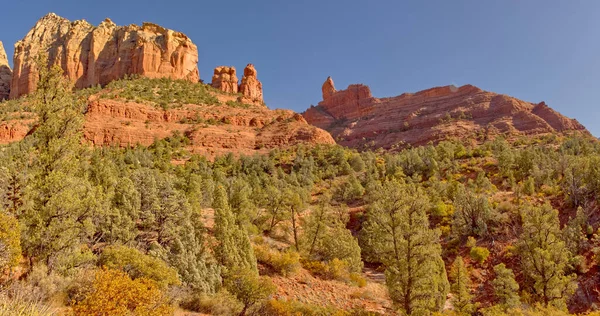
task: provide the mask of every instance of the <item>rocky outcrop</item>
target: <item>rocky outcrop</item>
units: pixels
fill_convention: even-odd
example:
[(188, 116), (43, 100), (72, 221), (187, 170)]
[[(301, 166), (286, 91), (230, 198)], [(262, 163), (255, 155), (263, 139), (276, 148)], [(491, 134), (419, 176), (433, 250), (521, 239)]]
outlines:
[(236, 75), (236, 71), (235, 67), (219, 66), (214, 69), (214, 74), (212, 78), (211, 86), (222, 91), (229, 93), (238, 93), (238, 79)]
[(39, 20), (26, 36), (15, 45), (14, 67), (10, 97), (15, 98), (34, 91), (37, 83), (36, 57), (47, 52), (49, 65), (61, 65), (66, 76), (74, 82), (76, 88), (83, 88), (98, 85), (104, 85), (114, 80), (133, 74), (154, 78), (165, 77), (175, 79), (183, 79), (199, 82), (199, 74), (197, 66), (198, 58), (197, 48), (188, 37), (181, 33), (150, 23), (139, 25), (117, 26), (108, 18), (96, 27), (83, 20), (71, 21), (51, 13)]
[(244, 70), (244, 74), (239, 88), (239, 92), (246, 98), (254, 102), (263, 103), (263, 95), (262, 84), (257, 78), (257, 72), (253, 64), (248, 64)]
[[(257, 153), (265, 153), (275, 148), (283, 148), (301, 143), (309, 145), (316, 144), (335, 144), (334, 140), (329, 133), (307, 123), (301, 115), (290, 110), (271, 110), (261, 105), (251, 105), (247, 107), (229, 106), (229, 101), (236, 101), (238, 96), (234, 95), (214, 93), (220, 104), (208, 106), (201, 104), (187, 104), (166, 110), (152, 105), (117, 99), (108, 96), (111, 92), (105, 90), (89, 98), (85, 118), (83, 134), (85, 139), (95, 146), (111, 145), (124, 147), (138, 144), (150, 145), (157, 139), (162, 139), (170, 136), (177, 132), (189, 138), (188, 151), (210, 157), (230, 153), (251, 155)], [(35, 124), (35, 114), (18, 112), (7, 115), (10, 119), (0, 123), (0, 144), (18, 141), (24, 138)]]
[(331, 77), (328, 77), (322, 86), (322, 99), (325, 100), (327, 99), (337, 91), (335, 88), (334, 82), (333, 81)]
[(374, 147), (399, 148), (405, 145), (420, 145), (448, 139), (484, 139), (498, 135), (512, 136), (577, 131), (588, 133), (584, 126), (573, 119), (568, 118), (548, 107), (544, 102), (537, 104), (530, 103), (508, 96), (482, 90), (474, 86), (468, 85), (460, 87), (449, 86), (433, 88), (415, 93), (406, 93), (396, 97), (386, 98), (374, 98), (368, 86), (362, 85), (351, 85), (345, 90), (336, 91), (329, 77), (323, 85), (323, 101), (302, 113), (308, 123), (329, 131), (339, 144), (361, 149)]
[(10, 88), (12, 76), (12, 71), (8, 62), (7, 56), (2, 43), (0, 40), (0, 101), (4, 100), (8, 98), (10, 93)]

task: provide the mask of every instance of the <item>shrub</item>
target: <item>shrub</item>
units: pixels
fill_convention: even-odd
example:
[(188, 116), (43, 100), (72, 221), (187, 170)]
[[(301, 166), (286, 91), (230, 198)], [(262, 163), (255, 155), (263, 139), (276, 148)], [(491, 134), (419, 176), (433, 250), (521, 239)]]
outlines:
[(284, 276), (288, 276), (293, 274), (297, 272), (300, 267), (300, 255), (295, 251), (290, 250), (282, 253), (276, 250), (270, 250), (267, 246), (261, 245), (257, 245), (253, 247), (258, 262), (268, 265), (272, 268), (278, 273)]
[(315, 305), (303, 303), (296, 301), (269, 300), (258, 312), (258, 314), (264, 316), (282, 316), (301, 315), (310, 316), (333, 315), (345, 315), (345, 313), (332, 307), (323, 307)]
[(124, 272), (117, 270), (102, 269), (96, 273), (92, 288), (90, 292), (86, 294), (84, 299), (73, 306), (73, 315), (142, 315), (146, 316), (157, 315), (165, 315), (173, 313), (173, 309), (155, 281), (143, 277), (133, 280)]
[(181, 284), (177, 272), (163, 261), (159, 259), (148, 256), (135, 249), (124, 246), (111, 246), (104, 249), (99, 259), (99, 265), (104, 266), (110, 269), (120, 269), (127, 273), (131, 278), (135, 279), (143, 277), (153, 280), (162, 286)]
[(488, 249), (484, 247), (472, 247), (470, 251), (470, 255), (472, 259), (479, 263), (480, 265), (484, 263), (488, 257), (490, 253)]
[(5, 211), (0, 211), (0, 272), (8, 268), (12, 268), (18, 264), (21, 257), (20, 232), (16, 218), (11, 215), (4, 212)]
[(189, 299), (182, 302), (180, 306), (185, 309), (190, 311), (213, 315), (222, 315), (226, 316), (239, 314), (243, 307), (242, 305), (233, 295), (226, 291), (222, 291), (212, 295), (200, 294), (194, 295)]
[(275, 293), (276, 289), (270, 279), (266, 277), (259, 277), (255, 271), (248, 269), (237, 269), (230, 272), (225, 282), (226, 288), (244, 305), (239, 315), (244, 315), (249, 308), (262, 301), (267, 299), (270, 296)]

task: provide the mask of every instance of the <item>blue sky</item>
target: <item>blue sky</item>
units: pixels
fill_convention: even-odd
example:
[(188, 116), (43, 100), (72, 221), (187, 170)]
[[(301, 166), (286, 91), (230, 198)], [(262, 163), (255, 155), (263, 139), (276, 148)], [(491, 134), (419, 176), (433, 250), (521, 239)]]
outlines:
[(331, 75), (339, 90), (354, 82), (368, 84), (375, 96), (382, 97), (417, 91), (435, 86), (472, 84), (487, 90), (510, 95), (532, 102), (544, 102), (565, 115), (578, 119), (596, 136), (600, 136), (600, 32), (600, 1), (586, 0), (554, 1), (550, 0), (456, 1), (341, 0), (265, 1), (230, 1), (78, 0), (25, 0), (3, 2), (0, 23), (0, 40), (4, 42), (8, 54), (12, 57), (12, 45), (26, 34), (38, 18), (51, 11), (72, 20), (84, 19), (96, 25), (107, 16), (120, 25), (150, 21), (187, 34), (198, 47), (200, 76), (209, 83), (213, 67), (220, 65), (232, 65), (241, 70), (247, 63), (254, 63), (263, 84), (266, 103), (272, 108), (286, 108), (301, 111), (321, 100), (321, 83)]

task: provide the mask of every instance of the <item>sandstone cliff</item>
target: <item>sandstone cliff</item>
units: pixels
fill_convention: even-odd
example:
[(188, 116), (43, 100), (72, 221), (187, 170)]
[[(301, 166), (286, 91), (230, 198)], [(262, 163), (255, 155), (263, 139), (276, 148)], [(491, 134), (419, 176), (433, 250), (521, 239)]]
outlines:
[(235, 67), (221, 66), (215, 68), (213, 78), (212, 76), (212, 81), (211, 85), (215, 88), (228, 93), (238, 93), (238, 80)]
[[(115, 96), (115, 92), (107, 88), (92, 96), (88, 100), (83, 133), (85, 139), (95, 146), (112, 145), (124, 147), (138, 144), (149, 145), (156, 140), (171, 136), (177, 131), (191, 140), (187, 149), (191, 152), (211, 157), (228, 153), (243, 154), (265, 153), (274, 148), (283, 148), (301, 143), (308, 144), (335, 144), (334, 140), (329, 133), (307, 123), (301, 115), (290, 110), (271, 110), (262, 105), (235, 105), (239, 96), (210, 91), (218, 101), (214, 104), (188, 104), (174, 105), (166, 110), (155, 104), (147, 103), (143, 101), (135, 102)], [(36, 120), (34, 113), (16, 112), (7, 114), (8, 119), (0, 123), (0, 145), (21, 140), (29, 133)]]
[(98, 85), (105, 85), (111, 81), (133, 74), (154, 78), (161, 77), (189, 80), (195, 82), (199, 81), (199, 74), (197, 66), (198, 58), (197, 48), (187, 36), (151, 23), (140, 25), (118, 26), (108, 19), (96, 27), (83, 20), (71, 21), (51, 13), (39, 20), (26, 36), (15, 45), (14, 67), (10, 97), (15, 98), (31, 92), (35, 89), (37, 78), (35, 63), (36, 56), (43, 52), (48, 54), (50, 64), (61, 66), (66, 74), (75, 84), (76, 88), (83, 88)]
[(243, 75), (241, 83), (239, 87), (239, 91), (245, 98), (250, 100), (254, 102), (263, 103), (263, 95), (262, 84), (257, 78), (257, 72), (253, 64), (248, 64), (244, 70), (244, 75)]
[(537, 104), (527, 102), (508, 96), (485, 91), (470, 85), (459, 87), (450, 86), (433, 88), (412, 94), (406, 93), (396, 97), (386, 98), (376, 98), (372, 96), (369, 87), (364, 85), (350, 85), (347, 90), (336, 91), (332, 81), (329, 77), (322, 87), (323, 99), (316, 107), (310, 108), (302, 114), (309, 123), (329, 131), (339, 144), (361, 149), (373, 147), (394, 148), (408, 144), (419, 145), (449, 139), (477, 139), (481, 140), (498, 135), (512, 136), (574, 131), (589, 132), (576, 120), (565, 117), (548, 107), (544, 102)]
[(10, 66), (8, 62), (7, 56), (2, 43), (0, 40), (0, 101), (8, 98), (10, 93), (10, 87), (12, 76), (12, 72)]

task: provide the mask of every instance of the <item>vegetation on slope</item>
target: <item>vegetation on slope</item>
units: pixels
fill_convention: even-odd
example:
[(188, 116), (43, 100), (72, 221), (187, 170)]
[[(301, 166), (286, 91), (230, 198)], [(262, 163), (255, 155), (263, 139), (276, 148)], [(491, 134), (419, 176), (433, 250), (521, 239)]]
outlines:
[(184, 136), (178, 135), (141, 148), (91, 148), (81, 144), (81, 99), (72, 94), (56, 68), (42, 74), (38, 91), (28, 100), (41, 122), (29, 137), (0, 149), (0, 213), (3, 219), (0, 234), (3, 270), (1, 305), (29, 297), (35, 306), (58, 302), (76, 314), (118, 312), (137, 314), (170, 314), (174, 306), (214, 314), (305, 315), (367, 315), (365, 310), (346, 310), (320, 302), (279, 301), (272, 282), (277, 277), (287, 277), (303, 270), (323, 279), (334, 279), (356, 286), (364, 286), (363, 265), (385, 269), (385, 284), (399, 314), (422, 315), (437, 313), (463, 315), (478, 311), (486, 315), (558, 315), (562, 313), (591, 311), (597, 302), (597, 272), (599, 247), (597, 201), (600, 192), (600, 143), (588, 138), (548, 136), (508, 142), (500, 138), (478, 146), (448, 142), (390, 153), (369, 151), (360, 153), (337, 146), (296, 147), (288, 150), (275, 150), (264, 156), (220, 156), (212, 162), (192, 154), (184, 165), (171, 164), (173, 157), (183, 152)]

